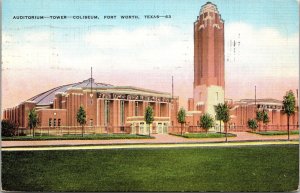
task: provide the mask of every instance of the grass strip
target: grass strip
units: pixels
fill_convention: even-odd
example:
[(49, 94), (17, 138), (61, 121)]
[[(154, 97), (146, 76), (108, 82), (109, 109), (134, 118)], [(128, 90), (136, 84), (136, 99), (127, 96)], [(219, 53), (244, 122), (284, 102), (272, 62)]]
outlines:
[[(183, 135), (179, 134), (171, 134), (173, 135), (186, 138), (221, 138), (225, 137), (225, 133), (184, 133)], [(227, 137), (236, 137), (236, 134), (228, 133), (227, 132)]]
[(97, 134), (93, 135), (84, 135), (83, 137), (80, 135), (72, 135), (54, 136), (50, 136), (46, 135), (42, 136), (34, 136), (36, 137), (28, 136), (22, 136), (6, 137), (2, 137), (2, 141), (28, 141), (47, 140), (103, 140), (122, 139), (153, 139), (154, 137), (146, 135), (125, 134), (124, 134)]
[[(252, 131), (249, 133), (253, 133), (261, 135), (267, 135), (271, 136), (276, 135), (288, 135), (288, 132), (286, 131), (262, 131), (252, 132)], [(298, 135), (299, 133), (299, 131), (297, 130), (292, 130), (291, 132), (290, 130), (290, 135)]]

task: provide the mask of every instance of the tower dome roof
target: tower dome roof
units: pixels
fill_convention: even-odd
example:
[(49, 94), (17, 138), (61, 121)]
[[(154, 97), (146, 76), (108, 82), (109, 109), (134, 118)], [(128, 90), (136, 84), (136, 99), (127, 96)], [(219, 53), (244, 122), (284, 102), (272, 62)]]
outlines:
[(219, 13), (216, 5), (210, 2), (208, 2), (202, 6), (199, 14), (200, 15), (206, 12), (210, 12)]

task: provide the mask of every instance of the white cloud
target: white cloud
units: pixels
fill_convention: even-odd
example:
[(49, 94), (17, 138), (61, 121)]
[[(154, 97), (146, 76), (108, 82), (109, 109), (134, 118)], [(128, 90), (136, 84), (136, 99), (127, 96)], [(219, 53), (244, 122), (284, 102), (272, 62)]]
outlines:
[[(14, 69), (24, 68), (43, 69), (49, 73), (57, 74), (57, 69), (75, 69), (68, 71), (63, 71), (65, 76), (69, 78), (67, 83), (74, 81), (79, 81), (89, 76), (89, 67), (94, 66), (94, 76), (97, 81), (110, 83), (118, 85), (130, 85), (161, 90), (170, 91), (170, 84), (171, 76), (174, 75), (175, 85), (175, 94), (181, 97), (182, 105), (185, 105), (186, 99), (192, 96), (193, 72), (193, 29), (183, 29), (165, 25), (135, 28), (128, 30), (117, 28), (109, 30), (90, 31), (78, 34), (70, 31), (61, 33), (50, 31), (28, 32), (20, 34), (11, 34), (3, 33), (3, 67)], [(254, 85), (265, 84), (263, 92), (268, 93), (268, 89), (275, 89), (269, 86), (276, 80), (284, 80), (285, 77), (298, 78), (298, 63), (299, 55), (298, 34), (288, 36), (280, 33), (277, 29), (267, 28), (258, 29), (254, 26), (244, 23), (230, 23), (225, 25), (225, 53), (227, 97), (242, 98), (247, 97), (249, 89)], [(240, 41), (240, 46), (236, 46), (235, 53), (232, 44), (230, 47), (230, 40)], [(49, 76), (46, 81), (53, 82), (58, 81), (56, 76)], [(244, 88), (238, 92), (236, 90), (228, 87)], [(276, 81), (276, 84), (285, 84), (284, 81)], [(74, 71), (78, 72), (78, 76), (73, 76)], [(66, 84), (65, 80), (61, 79), (61, 84)], [(264, 83), (261, 79), (268, 77)], [(276, 97), (271, 94), (267, 97)], [(64, 34), (67, 39), (63, 40)]]
[(40, 31), (27, 31), (20, 33), (4, 33), (3, 40), (3, 68), (21, 69), (28, 68), (34, 68), (36, 69), (49, 66), (49, 68), (54, 61), (55, 63), (55, 53), (57, 53), (56, 48), (52, 46), (51, 41), (51, 36), (50, 32)]
[[(225, 29), (226, 45), (225, 50), (227, 69), (227, 73), (236, 78), (255, 77), (255, 76), (262, 77), (283, 77), (282, 73), (284, 70), (284, 76), (298, 77), (298, 65), (299, 55), (298, 34), (296, 34), (289, 36), (279, 33), (277, 29), (267, 28), (257, 29), (249, 24), (241, 23), (232, 23), (227, 25)], [(233, 40), (236, 44), (234, 49)]]
[(133, 30), (128, 30), (117, 28), (111, 30), (103, 31), (95, 31), (88, 33), (85, 39), (88, 43), (102, 49), (116, 48), (123, 49), (134, 49), (137, 47), (149, 47), (149, 42), (151, 46), (156, 46), (158, 42), (162, 44), (174, 39), (174, 35), (171, 33), (176, 33), (176, 29), (168, 26), (160, 26), (152, 27), (145, 27), (137, 28)]
[(186, 65), (191, 65), (193, 56), (192, 39), (192, 35), (186, 38), (180, 29), (171, 26), (163, 25), (158, 26), (152, 26), (136, 28), (128, 30), (117, 28), (111, 30), (97, 31), (89, 31), (80, 35), (82, 39), (77, 38), (73, 40), (69, 37), (68, 40), (61, 40), (61, 36), (58, 32), (54, 33), (46, 32), (27, 32), (20, 35), (10, 34), (9, 38), (11, 42), (4, 44), (5, 50), (3, 55), (4, 67), (13, 68), (41, 68), (39, 67), (48, 68), (52, 67), (69, 68), (86, 68), (86, 66), (100, 66), (105, 70), (128, 70), (156, 69), (169, 71), (175, 67)]
[(147, 27), (137, 28), (133, 30), (115, 29), (107, 31), (95, 31), (88, 33), (84, 39), (88, 46), (93, 47), (99, 50), (98, 54), (89, 59), (92, 62), (98, 61), (104, 63), (109, 63), (125, 70), (129, 68), (132, 69), (150, 69), (154, 68), (171, 70), (174, 66), (178, 66), (186, 63), (187, 59), (193, 58), (192, 48), (190, 47), (192, 38), (189, 38), (189, 41), (185, 41), (181, 31), (179, 29), (169, 26), (160, 25), (155, 27)]
[[(256, 27), (243, 23), (232, 23), (227, 25), (226, 26), (225, 30), (226, 44), (225, 48), (226, 68), (226, 93), (227, 97), (236, 99), (254, 97), (254, 86), (257, 85), (258, 97), (276, 98), (281, 99), (286, 90), (298, 88), (299, 66), (299, 56), (298, 33), (290, 36), (280, 33), (277, 29), (267, 28), (257, 29)], [(234, 39), (236, 41), (235, 52), (233, 45)], [(241, 44), (238, 46), (238, 41)]]

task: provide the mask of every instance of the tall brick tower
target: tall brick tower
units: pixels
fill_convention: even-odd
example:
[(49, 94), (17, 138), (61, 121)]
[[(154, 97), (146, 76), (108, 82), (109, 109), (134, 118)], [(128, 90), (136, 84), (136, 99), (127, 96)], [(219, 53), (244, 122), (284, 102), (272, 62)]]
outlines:
[(208, 113), (215, 117), (214, 105), (220, 103), (224, 103), (224, 33), (224, 21), (222, 20), (216, 5), (210, 2), (208, 2), (202, 6), (199, 15), (194, 23), (194, 91), (193, 95), (194, 110), (199, 111), (203, 113)]

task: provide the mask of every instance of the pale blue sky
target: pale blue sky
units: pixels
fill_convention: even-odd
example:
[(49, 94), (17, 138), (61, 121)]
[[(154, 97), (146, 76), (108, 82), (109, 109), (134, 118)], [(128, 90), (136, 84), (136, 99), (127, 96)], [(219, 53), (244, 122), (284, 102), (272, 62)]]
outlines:
[[(128, 85), (163, 91), (171, 92), (171, 76), (174, 76), (175, 88), (175, 95), (179, 95), (181, 104), (185, 105), (188, 97), (192, 97), (193, 73), (193, 25), (201, 8), (207, 1), (199, 0), (30, 0), (4, 0), (2, 6), (3, 10), (2, 25), (3, 82), (4, 96), (3, 106), (8, 107), (16, 104), (39, 93), (59, 85), (82, 81), (90, 76), (90, 67), (93, 66), (96, 81), (119, 85)], [(216, 4), (225, 22), (225, 77), (226, 97), (236, 99), (247, 98), (252, 95), (253, 88), (256, 84), (258, 97), (274, 98), (281, 99), (286, 90), (298, 88), (299, 54), (299, 20), (298, 9), (299, 1), (295, 0), (216, 0), (211, 2)], [(99, 16), (100, 20), (13, 20), (13, 16), (35, 16), (53, 16), (58, 15), (72, 16), (95, 15)], [(103, 15), (138, 15), (140, 20), (102, 20)], [(143, 15), (172, 15), (171, 19), (157, 19), (145, 20)], [(240, 46), (234, 51), (230, 44), (233, 40), (240, 41)], [(32, 81), (25, 92), (26, 82), (34, 76), (38, 81)]]
[[(130, 28), (142, 25), (151, 25), (166, 21), (147, 20), (141, 19), (137, 21), (123, 21), (119, 19), (114, 21), (103, 21), (102, 19), (98, 21), (76, 20), (65, 20), (61, 21), (47, 20), (12, 20), (13, 15), (105, 15), (138, 15), (142, 16), (145, 14), (171, 14), (174, 19), (168, 20), (170, 25), (183, 26), (191, 26), (191, 21), (194, 21), (200, 8), (206, 1), (200, 0), (190, 0), (188, 1), (180, 0), (92, 0), (17, 0), (3, 0), (3, 30), (15, 30), (21, 27), (28, 27), (40, 25), (44, 25), (78, 27), (93, 25), (103, 25), (127, 27)], [(226, 23), (242, 21), (260, 27), (272, 27), (276, 28), (283, 33), (289, 34), (297, 32), (299, 27), (298, 4), (297, 0), (216, 0), (212, 3), (216, 3)]]

